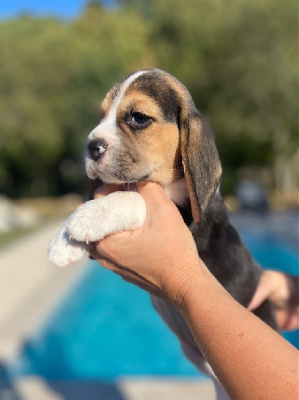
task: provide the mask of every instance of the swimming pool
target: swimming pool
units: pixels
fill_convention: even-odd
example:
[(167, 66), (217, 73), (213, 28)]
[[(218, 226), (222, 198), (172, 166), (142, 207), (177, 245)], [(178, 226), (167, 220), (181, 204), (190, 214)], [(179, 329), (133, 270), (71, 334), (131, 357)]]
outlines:
[[(110, 381), (125, 375), (132, 375), (202, 376), (182, 355), (177, 339), (167, 328), (153, 308), (148, 295), (140, 289), (123, 281), (120, 277), (90, 261), (86, 267), (86, 271), (38, 333), (27, 341), (19, 357), (10, 368), (12, 374), (37, 374), (49, 379), (98, 379)], [(282, 269), (291, 274), (298, 274), (298, 257), (295, 251), (265, 232), (255, 233), (248, 231), (242, 233), (242, 237), (256, 260), (265, 268)], [(299, 348), (299, 336), (298, 331), (286, 334), (287, 339)]]

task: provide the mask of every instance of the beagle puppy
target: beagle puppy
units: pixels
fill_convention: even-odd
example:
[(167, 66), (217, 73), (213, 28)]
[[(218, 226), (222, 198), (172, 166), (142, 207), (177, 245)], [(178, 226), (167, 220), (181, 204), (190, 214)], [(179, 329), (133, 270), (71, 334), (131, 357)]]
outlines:
[[(261, 275), (261, 269), (254, 261), (236, 231), (230, 223), (227, 210), (218, 189), (221, 176), (221, 166), (213, 136), (207, 123), (196, 108), (190, 94), (184, 85), (167, 72), (157, 69), (150, 69), (135, 72), (113, 86), (106, 96), (102, 104), (104, 116), (99, 125), (94, 128), (88, 137), (86, 157), (86, 171), (88, 178), (97, 184), (106, 183), (119, 184), (121, 189), (103, 198), (89, 201), (77, 209), (66, 221), (49, 246), (49, 258), (53, 263), (62, 266), (75, 262), (88, 252), (89, 243), (97, 241), (112, 233), (125, 230), (131, 230), (142, 225), (146, 215), (146, 207), (142, 196), (134, 190), (123, 191), (124, 185), (130, 188), (135, 182), (149, 180), (159, 182), (165, 189), (169, 197), (178, 207), (196, 242), (199, 255), (214, 275), (234, 298), (244, 306), (248, 305), (254, 293)], [(163, 299), (152, 296), (154, 305), (168, 325), (179, 337), (186, 356), (197, 365), (199, 369), (213, 377), (213, 373), (201, 355), (186, 324), (179, 313)], [(266, 301), (254, 312), (273, 328), (277, 328), (270, 303)], [(222, 389), (218, 387), (219, 398), (227, 398)]]

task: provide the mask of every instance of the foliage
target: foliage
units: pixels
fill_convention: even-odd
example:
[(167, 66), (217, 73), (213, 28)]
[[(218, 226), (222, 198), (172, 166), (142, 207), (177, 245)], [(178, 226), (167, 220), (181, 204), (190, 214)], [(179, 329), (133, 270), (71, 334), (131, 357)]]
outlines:
[(98, 105), (104, 94), (114, 81), (135, 70), (148, 67), (164, 68), (182, 81), (190, 90), (198, 107), (207, 115), (213, 126), (225, 172), (223, 185), (226, 192), (231, 191), (236, 180), (236, 174), (240, 167), (261, 168), (267, 167), (273, 177), (277, 159), (293, 157), (297, 148), (297, 6), (294, 0), (286, 0), (283, 4), (272, 0), (254, 0), (250, 2), (234, 0), (228, 3), (221, 0), (140, 0), (121, 0), (116, 8), (105, 8), (97, 1), (91, 1), (78, 19), (68, 22), (52, 18), (38, 18), (27, 15), (0, 23), (0, 191), (12, 196), (50, 194), (58, 194), (82, 190), (83, 172), (83, 151), (86, 134), (99, 122)]

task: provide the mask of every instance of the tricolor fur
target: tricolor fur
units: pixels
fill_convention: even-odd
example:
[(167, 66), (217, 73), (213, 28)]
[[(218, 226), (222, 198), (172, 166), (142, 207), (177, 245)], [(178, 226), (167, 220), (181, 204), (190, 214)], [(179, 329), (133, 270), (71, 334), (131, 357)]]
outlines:
[[(159, 182), (165, 189), (169, 196), (177, 205), (196, 242), (199, 255), (210, 270), (235, 299), (245, 306), (249, 304), (260, 278), (261, 270), (253, 260), (236, 231), (229, 222), (228, 213), (218, 190), (221, 176), (221, 167), (213, 136), (206, 122), (196, 108), (190, 94), (183, 84), (171, 75), (158, 69), (140, 71), (132, 74), (113, 86), (106, 96), (102, 104), (104, 117), (88, 136), (86, 156), (86, 172), (89, 179), (99, 183), (111, 183), (120, 185), (120, 191), (111, 194), (99, 200), (91, 200), (80, 207), (72, 214), (49, 245), (49, 259), (58, 265), (64, 266), (79, 259), (88, 249), (89, 242), (97, 241), (112, 233), (141, 226), (146, 214), (145, 204), (141, 196), (133, 191), (123, 191), (131, 188), (135, 182), (149, 180)], [(161, 299), (153, 297), (153, 303), (172, 330), (180, 337), (185, 353), (199, 368), (207, 373), (212, 374), (206, 365), (183, 319), (170, 304)], [(276, 328), (270, 303), (266, 301), (254, 312), (272, 327)]]

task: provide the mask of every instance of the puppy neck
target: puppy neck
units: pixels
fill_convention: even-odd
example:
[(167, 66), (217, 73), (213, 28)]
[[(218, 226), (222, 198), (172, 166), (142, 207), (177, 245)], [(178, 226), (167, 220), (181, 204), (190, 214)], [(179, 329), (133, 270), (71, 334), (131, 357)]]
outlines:
[[(186, 204), (189, 198), (186, 181), (184, 177), (178, 180), (171, 183), (168, 186), (164, 187), (164, 189), (167, 195), (176, 205), (180, 207), (184, 207)], [(125, 183), (121, 184), (115, 185), (119, 191), (137, 191), (136, 184), (137, 183)], [(105, 183), (102, 184), (105, 185)]]
[(171, 200), (177, 205), (183, 208), (189, 198), (186, 181), (184, 177), (174, 182), (173, 182), (166, 187), (164, 188), (166, 193)]

